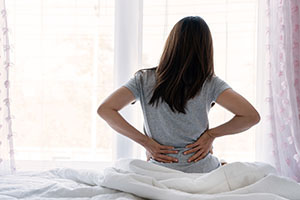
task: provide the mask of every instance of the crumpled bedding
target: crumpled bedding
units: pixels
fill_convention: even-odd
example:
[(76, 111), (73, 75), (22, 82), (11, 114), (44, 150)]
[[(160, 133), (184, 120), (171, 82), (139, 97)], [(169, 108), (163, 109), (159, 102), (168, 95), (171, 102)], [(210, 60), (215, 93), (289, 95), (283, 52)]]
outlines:
[(214, 170), (209, 173), (186, 173), (154, 164), (146, 161), (135, 159), (120, 159), (114, 163), (114, 166), (106, 168), (102, 171), (82, 169), (62, 168), (57, 168), (45, 171), (37, 172), (30, 171), (26, 172), (19, 172), (13, 175), (0, 176), (0, 200), (25, 199), (103, 199), (107, 200), (111, 199), (126, 200), (154, 199), (169, 200), (187, 200), (191, 199), (204, 200), (283, 200), (289, 199), (300, 200), (300, 183), (286, 177), (278, 176), (275, 169), (269, 164), (258, 162), (249, 163), (245, 162), (236, 162), (227, 164)]

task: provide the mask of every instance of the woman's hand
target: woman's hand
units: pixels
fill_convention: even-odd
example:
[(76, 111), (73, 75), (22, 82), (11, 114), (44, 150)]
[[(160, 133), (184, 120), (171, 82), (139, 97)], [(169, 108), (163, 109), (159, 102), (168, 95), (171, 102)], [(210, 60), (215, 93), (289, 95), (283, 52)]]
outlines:
[(209, 135), (210, 134), (206, 132), (210, 131), (208, 130), (204, 132), (195, 143), (190, 144), (185, 147), (188, 148), (192, 148), (184, 152), (185, 155), (196, 152), (194, 155), (189, 158), (188, 162), (192, 162), (192, 161), (196, 162), (200, 160), (206, 156), (209, 151), (213, 152), (212, 151), (212, 144), (215, 138)]
[(167, 163), (178, 162), (177, 158), (175, 158), (164, 154), (176, 154), (179, 152), (171, 149), (175, 148), (174, 147), (170, 146), (161, 145), (151, 138), (149, 136), (149, 139), (145, 145), (144, 146), (146, 150), (147, 161), (148, 160), (151, 158), (158, 161)]
[[(149, 161), (151, 156), (149, 152), (146, 150), (146, 160)], [(209, 151), (212, 155), (213, 153), (213, 147), (212, 145)]]

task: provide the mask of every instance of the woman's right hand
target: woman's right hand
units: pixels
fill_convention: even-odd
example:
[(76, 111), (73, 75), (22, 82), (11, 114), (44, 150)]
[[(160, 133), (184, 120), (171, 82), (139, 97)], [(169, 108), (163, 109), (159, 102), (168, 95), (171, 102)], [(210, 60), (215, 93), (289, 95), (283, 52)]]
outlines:
[(164, 154), (177, 154), (178, 152), (179, 151), (173, 150), (171, 150), (175, 148), (171, 146), (162, 145), (157, 142), (153, 139), (149, 137), (148, 136), (148, 140), (144, 146), (146, 150), (147, 160), (151, 158), (157, 161), (167, 163), (178, 162), (178, 159), (170, 156)]

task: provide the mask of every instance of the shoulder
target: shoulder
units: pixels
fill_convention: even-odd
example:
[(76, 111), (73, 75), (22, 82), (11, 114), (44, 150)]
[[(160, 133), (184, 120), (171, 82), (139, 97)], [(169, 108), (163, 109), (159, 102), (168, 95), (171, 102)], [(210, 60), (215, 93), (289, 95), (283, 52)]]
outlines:
[(223, 79), (218, 76), (215, 75), (210, 78), (207, 78), (207, 80), (205, 82), (206, 87), (213, 88), (215, 87), (219, 87), (223, 85), (227, 85), (227, 84)]
[(142, 80), (149, 81), (153, 79), (155, 79), (155, 77), (156, 67), (152, 67), (154, 68), (147, 68), (141, 69), (135, 72), (134, 76), (135, 76), (138, 81), (144, 81)]
[(157, 68), (158, 67), (154, 67), (150, 68), (146, 68), (140, 69), (135, 73), (138, 74), (151, 74), (155, 73), (155, 72)]
[(210, 84), (214, 84), (218, 82), (223, 81), (219, 76), (215, 75), (214, 74), (211, 78), (207, 78), (206, 82)]
[(221, 93), (227, 89), (231, 88), (232, 87), (228, 84), (221, 78), (215, 75), (210, 79), (208, 81), (207, 79), (206, 92), (210, 100), (210, 102), (212, 101), (216, 101), (216, 100)]

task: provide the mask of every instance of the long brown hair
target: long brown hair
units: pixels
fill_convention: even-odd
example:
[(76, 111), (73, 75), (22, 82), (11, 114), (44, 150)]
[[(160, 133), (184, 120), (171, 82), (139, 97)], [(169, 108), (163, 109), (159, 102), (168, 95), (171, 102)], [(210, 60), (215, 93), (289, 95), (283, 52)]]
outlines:
[(187, 101), (195, 97), (201, 90), (206, 79), (210, 79), (214, 74), (213, 51), (213, 45), (211, 33), (207, 24), (200, 16), (188, 16), (177, 22), (172, 29), (166, 41), (164, 49), (158, 66), (155, 70), (156, 78), (156, 83), (154, 87), (153, 95), (149, 102), (153, 106), (158, 104), (160, 99), (168, 104), (172, 111), (186, 114), (185, 109)]

